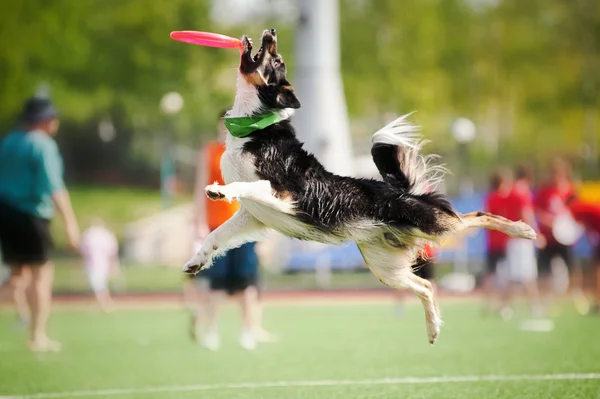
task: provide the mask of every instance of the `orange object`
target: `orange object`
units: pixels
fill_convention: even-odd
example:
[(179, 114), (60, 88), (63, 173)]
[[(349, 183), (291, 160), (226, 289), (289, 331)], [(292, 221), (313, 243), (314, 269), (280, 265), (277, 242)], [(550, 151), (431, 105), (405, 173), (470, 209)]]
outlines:
[[(214, 230), (231, 217), (239, 208), (239, 204), (235, 201), (231, 203), (224, 201), (213, 201), (208, 198), (206, 203), (207, 207), (207, 222), (209, 230)], [(217, 142), (211, 142), (206, 145), (206, 153), (208, 157), (207, 164), (208, 162), (208, 184), (212, 184), (216, 182), (221, 185), (225, 184), (222, 176), (220, 164), (221, 158), (226, 149), (224, 144)]]
[(435, 256), (435, 252), (434, 247), (428, 244), (424, 246), (422, 250), (422, 256), (423, 256), (427, 259), (433, 259)]

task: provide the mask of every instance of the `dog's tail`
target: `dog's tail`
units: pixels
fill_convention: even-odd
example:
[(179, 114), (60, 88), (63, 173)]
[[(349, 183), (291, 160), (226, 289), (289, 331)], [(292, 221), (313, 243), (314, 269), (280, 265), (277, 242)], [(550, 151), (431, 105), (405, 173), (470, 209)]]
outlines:
[(418, 133), (419, 128), (407, 121), (408, 114), (393, 121), (375, 133), (372, 137), (372, 158), (384, 180), (391, 184), (404, 189), (414, 195), (424, 195), (433, 192), (437, 185), (441, 183), (447, 170), (443, 165), (435, 164), (439, 157), (433, 154), (424, 156), (420, 152), (421, 148), (427, 143)]

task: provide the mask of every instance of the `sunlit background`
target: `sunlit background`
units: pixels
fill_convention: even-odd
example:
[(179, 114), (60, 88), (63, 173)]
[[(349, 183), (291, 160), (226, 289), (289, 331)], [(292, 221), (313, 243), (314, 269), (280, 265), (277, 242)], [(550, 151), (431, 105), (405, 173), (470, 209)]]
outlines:
[[(498, 167), (525, 163), (534, 170), (536, 185), (548, 178), (548, 163), (558, 155), (570, 160), (578, 193), (588, 201), (600, 201), (600, 4), (590, 0), (21, 0), (0, 3), (0, 137), (13, 129), (24, 100), (34, 94), (50, 96), (60, 110), (61, 128), (56, 139), (65, 161), (65, 177), (81, 228), (100, 216), (119, 239), (122, 271), (110, 284), (119, 308), (111, 315), (100, 314), (92, 299), (79, 257), (69, 252), (59, 219), (52, 226), (56, 242), (55, 309), (49, 328), (64, 343), (63, 353), (34, 356), (27, 351), (9, 302), (0, 313), (0, 397), (63, 397), (61, 392), (88, 391), (70, 397), (226, 398), (509, 397), (598, 397), (600, 377), (544, 381), (539, 375), (600, 372), (599, 318), (578, 315), (569, 300), (556, 306), (553, 331), (523, 331), (518, 328), (527, 311), (511, 320), (482, 316), (478, 296), (486, 251), (484, 231), (450, 240), (438, 254), (436, 276), (445, 324), (439, 342), (431, 349), (425, 338), (422, 309), (411, 296), (402, 315), (397, 315), (392, 292), (368, 271), (355, 244), (338, 247), (304, 243), (274, 234), (259, 246), (265, 323), (281, 340), (247, 354), (234, 341), (240, 324), (236, 308), (226, 307), (223, 350), (211, 354), (189, 340), (182, 287), (186, 279), (179, 269), (192, 252), (192, 201), (198, 152), (204, 143), (216, 139), (219, 114), (233, 104), (238, 60), (237, 51), (196, 46), (170, 40), (169, 33), (180, 29), (216, 32), (236, 37), (247, 34), (257, 43), (264, 28), (277, 28), (279, 48), (303, 107), (295, 117), (300, 137), (332, 171), (355, 176), (377, 177), (370, 156), (370, 136), (392, 118), (417, 110), (411, 117), (431, 143), (424, 150), (440, 154), (451, 172), (441, 188), (461, 212), (483, 209), (490, 174)], [(589, 263), (591, 245), (585, 236), (576, 245), (577, 260), (583, 265), (586, 287), (593, 285)], [(413, 384), (404, 377), (424, 377), (468, 376), (473, 382), (449, 381)], [(564, 294), (567, 282), (558, 264), (556, 288)], [(490, 375), (539, 376), (528, 380), (490, 379)]]

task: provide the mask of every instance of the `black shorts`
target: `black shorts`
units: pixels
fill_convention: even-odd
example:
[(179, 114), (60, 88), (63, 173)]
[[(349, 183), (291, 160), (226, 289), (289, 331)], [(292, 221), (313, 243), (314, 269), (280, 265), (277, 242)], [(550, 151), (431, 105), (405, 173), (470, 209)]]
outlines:
[(257, 275), (251, 276), (230, 276), (223, 278), (210, 279), (210, 289), (214, 291), (226, 291), (228, 295), (233, 295), (242, 292), (248, 288), (253, 286), (257, 286)]
[(254, 249), (256, 243), (246, 243), (239, 247), (231, 249), (221, 256), (213, 260), (213, 265), (204, 272), (210, 282), (210, 290), (226, 291), (230, 296), (243, 291), (249, 287), (258, 285), (258, 259)]
[(562, 245), (562, 244), (553, 243), (547, 245), (539, 251), (538, 258), (538, 275), (548, 275), (551, 271), (551, 262), (553, 258), (560, 257), (565, 263), (570, 272), (576, 264), (574, 264), (573, 249), (571, 246)]
[(435, 277), (434, 267), (434, 263), (432, 262), (427, 261), (420, 264), (416, 265), (413, 266), (413, 273), (419, 277), (428, 280), (432, 281)]
[(28, 265), (35, 266), (44, 264), (48, 261), (53, 247), (53, 243), (50, 231), (50, 220), (45, 219), (19, 211), (9, 206), (0, 203), (0, 249), (4, 263), (13, 266), (19, 266)]
[(495, 274), (499, 263), (505, 260), (506, 256), (506, 254), (501, 252), (488, 252), (487, 255), (486, 264), (487, 268), (486, 270), (488, 274)]

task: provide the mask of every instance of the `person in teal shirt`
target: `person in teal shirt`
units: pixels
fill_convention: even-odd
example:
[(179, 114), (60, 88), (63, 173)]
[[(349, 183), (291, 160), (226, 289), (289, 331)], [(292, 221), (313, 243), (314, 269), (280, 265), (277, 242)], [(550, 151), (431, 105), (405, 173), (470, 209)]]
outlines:
[[(59, 128), (58, 112), (50, 100), (46, 98), (34, 97), (26, 101), (22, 114), (23, 127), (10, 133), (0, 141), (0, 247), (3, 261), (10, 269), (10, 276), (7, 282), (0, 287), (0, 302), (4, 295), (12, 295), (22, 317), (30, 316), (30, 328), (29, 347), (35, 351), (59, 350), (61, 345), (47, 336), (46, 326), (50, 311), (53, 271), (50, 255), (53, 245), (50, 230), (50, 223), (57, 211), (62, 217), (70, 246), (77, 249), (79, 241), (79, 229), (63, 179), (63, 162), (54, 138)], [(30, 297), (25, 299), (27, 284), (31, 284)]]

